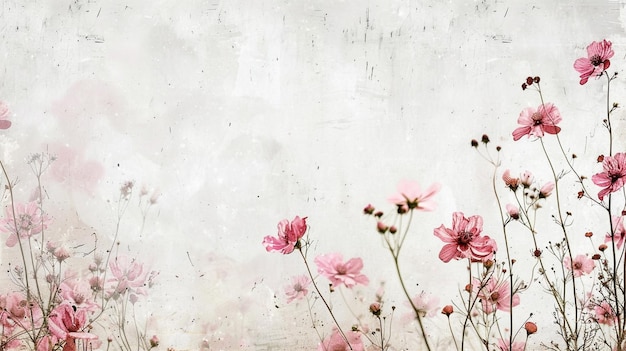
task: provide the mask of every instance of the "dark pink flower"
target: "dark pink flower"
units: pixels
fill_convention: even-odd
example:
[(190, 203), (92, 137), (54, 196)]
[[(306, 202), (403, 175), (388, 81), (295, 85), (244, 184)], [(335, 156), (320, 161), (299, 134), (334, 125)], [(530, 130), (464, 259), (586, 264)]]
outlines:
[(483, 311), (488, 314), (493, 312), (496, 310), (500, 310), (509, 313), (512, 307), (519, 305), (520, 301), (519, 294), (514, 293), (511, 306), (511, 298), (510, 283), (505, 279), (499, 279), (496, 277), (492, 276), (482, 289), (480, 280), (474, 278), (472, 285), (478, 297), (481, 301)]
[(614, 324), (617, 318), (614, 311), (610, 304), (604, 301), (599, 305), (594, 306), (595, 317), (596, 321), (600, 324), (604, 324), (610, 326)]
[(311, 281), (309, 277), (305, 275), (299, 275), (301, 276), (296, 276), (291, 279), (291, 284), (285, 287), (285, 293), (287, 297), (287, 303), (304, 298), (308, 294), (308, 290), (307, 288)]
[(584, 85), (591, 76), (600, 76), (610, 65), (610, 61), (609, 59), (613, 57), (614, 53), (611, 41), (604, 40), (601, 42), (592, 42), (587, 48), (588, 57), (583, 57), (576, 60), (573, 67), (580, 73), (580, 85)]
[(318, 272), (322, 275), (329, 279), (333, 286), (339, 286), (342, 284), (349, 288), (351, 288), (357, 284), (367, 285), (370, 282), (366, 275), (360, 274), (363, 267), (363, 263), (361, 258), (352, 258), (344, 263), (343, 260), (342, 255), (338, 253), (318, 255), (314, 261), (318, 267)]
[(263, 244), (268, 252), (273, 251), (279, 251), (284, 254), (292, 253), (298, 242), (304, 235), (307, 228), (306, 221), (307, 217), (301, 218), (297, 215), (290, 223), (286, 218), (279, 222), (278, 227), (278, 237), (266, 236), (263, 240)]
[(567, 270), (572, 271), (573, 277), (579, 277), (583, 275), (591, 273), (595, 267), (595, 264), (593, 260), (585, 255), (580, 254), (573, 258), (569, 257), (564, 259), (563, 265)]
[(613, 231), (614, 237), (612, 238), (610, 233), (607, 233), (605, 239), (605, 243), (615, 240), (617, 249), (620, 249), (624, 242), (626, 235), (626, 230), (623, 223), (623, 216), (613, 216)]
[(356, 331), (350, 331), (345, 333), (348, 340), (352, 349), (348, 345), (345, 341), (342, 336), (337, 329), (334, 329), (332, 334), (323, 340), (322, 342), (318, 347), (318, 351), (347, 351), (351, 350), (356, 351), (364, 351), (365, 349), (361, 339), (361, 334)]
[[(37, 203), (33, 201), (26, 204), (16, 204), (14, 210), (10, 206), (5, 209), (5, 217), (0, 220), (0, 231), (10, 233), (6, 243), (7, 246), (12, 247), (18, 243), (18, 233), (20, 238), (26, 239), (33, 235), (41, 233), (48, 225), (51, 220), (46, 214), (42, 214)], [(14, 213), (15, 211), (15, 220), (14, 217)]]
[(515, 129), (512, 134), (515, 141), (519, 140), (526, 135), (540, 138), (544, 136), (544, 133), (552, 134), (556, 134), (560, 132), (561, 128), (556, 125), (562, 120), (559, 110), (551, 103), (541, 104), (537, 109), (529, 107), (522, 110), (518, 119), (518, 122), (521, 126)]
[(404, 180), (400, 182), (397, 188), (397, 193), (387, 199), (389, 201), (402, 208), (406, 212), (413, 209), (428, 211), (434, 210), (436, 205), (431, 199), (439, 190), (441, 186), (437, 183), (433, 184), (424, 191), (421, 188), (417, 182)]
[(462, 212), (455, 212), (453, 215), (453, 221), (452, 228), (446, 228), (443, 224), (438, 228), (434, 229), (434, 235), (440, 238), (445, 244), (440, 252), (439, 257), (443, 262), (448, 262), (453, 259), (458, 259), (469, 258), (479, 260), (486, 260), (492, 257), (494, 252), (497, 248), (496, 242), (488, 236), (481, 236), (483, 221), (482, 217), (477, 215), (466, 218)]
[(616, 191), (622, 188), (626, 181), (626, 153), (618, 153), (613, 156), (605, 156), (603, 159), (603, 172), (592, 175), (592, 181), (597, 185), (604, 188), (598, 194), (599, 199), (603, 200), (604, 196), (608, 194)]
[(67, 302), (63, 302), (52, 311), (48, 319), (48, 328), (51, 334), (60, 340), (65, 340), (65, 345), (62, 351), (74, 351), (77, 349), (75, 340), (90, 340), (97, 339), (97, 335), (82, 331), (87, 327), (88, 321), (87, 311), (76, 307)]
[(9, 114), (10, 116), (9, 110), (7, 106), (4, 102), (0, 102), (0, 129), (6, 129), (10, 128), (12, 123), (9, 119)]

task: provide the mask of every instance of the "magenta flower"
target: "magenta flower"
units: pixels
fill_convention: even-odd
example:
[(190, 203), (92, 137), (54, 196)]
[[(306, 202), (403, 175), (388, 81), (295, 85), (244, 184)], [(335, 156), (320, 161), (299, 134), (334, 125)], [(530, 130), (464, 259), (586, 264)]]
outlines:
[(455, 212), (453, 215), (453, 221), (452, 228), (446, 228), (443, 224), (438, 228), (434, 229), (434, 235), (440, 238), (445, 244), (439, 254), (439, 258), (446, 263), (453, 259), (460, 260), (458, 259), (469, 258), (477, 260), (485, 260), (490, 259), (497, 248), (496, 242), (488, 236), (481, 236), (483, 221), (482, 217), (477, 215), (466, 218), (462, 212)]
[(10, 116), (9, 110), (7, 106), (4, 102), (0, 102), (0, 129), (6, 129), (10, 128), (12, 123), (9, 119), (9, 114)]
[(605, 156), (603, 160), (603, 172), (593, 175), (592, 178), (593, 183), (604, 188), (598, 194), (599, 199), (602, 201), (605, 195), (616, 191), (622, 188), (626, 181), (626, 153), (618, 153), (613, 156)]
[(417, 182), (404, 180), (400, 182), (397, 188), (397, 193), (388, 198), (389, 202), (393, 203), (404, 210), (404, 212), (414, 209), (428, 211), (434, 210), (436, 205), (437, 204), (430, 199), (440, 190), (441, 185), (437, 183), (433, 184), (424, 191), (423, 191)]
[(359, 273), (363, 267), (363, 263), (361, 258), (352, 258), (344, 263), (343, 260), (342, 255), (338, 253), (333, 253), (317, 256), (314, 261), (318, 267), (318, 272), (322, 275), (329, 279), (333, 286), (339, 286), (342, 284), (349, 288), (351, 288), (357, 284), (367, 285), (369, 281), (368, 277)]
[(285, 287), (285, 293), (287, 297), (287, 304), (295, 300), (299, 300), (303, 298), (309, 293), (307, 288), (311, 281), (309, 277), (305, 275), (299, 275), (301, 276), (296, 276), (291, 279), (291, 284)]
[[(334, 329), (332, 334), (323, 340), (319, 345), (317, 351), (347, 351), (351, 350), (337, 329)], [(353, 351), (364, 351), (365, 349), (361, 339), (361, 334), (357, 331), (350, 331), (344, 334), (348, 340)]]
[(481, 288), (481, 281), (475, 278), (474, 277), (473, 284), (474, 289), (481, 301), (483, 311), (488, 314), (498, 310), (509, 312), (512, 307), (519, 305), (520, 301), (519, 294), (514, 293), (511, 306), (511, 298), (510, 283), (505, 279), (501, 280), (493, 276), (492, 276), (484, 287)]
[(77, 350), (75, 340), (92, 340), (97, 339), (97, 335), (85, 332), (82, 331), (87, 327), (88, 321), (87, 311), (76, 307), (67, 302), (63, 302), (52, 311), (48, 319), (48, 328), (51, 334), (61, 340), (65, 340), (65, 345), (62, 351), (73, 351)]
[(559, 110), (551, 103), (541, 104), (537, 109), (531, 107), (523, 109), (518, 119), (518, 122), (521, 126), (515, 129), (512, 134), (515, 141), (521, 139), (524, 135), (533, 136), (540, 138), (544, 136), (544, 133), (552, 134), (556, 134), (560, 132), (561, 128), (556, 126), (562, 119)]
[(573, 259), (570, 257), (565, 259), (563, 263), (564, 267), (568, 270), (571, 271), (574, 277), (579, 277), (583, 275), (591, 273), (595, 267), (595, 264), (593, 260), (585, 255), (580, 254)]
[(10, 234), (5, 244), (9, 247), (14, 247), (18, 242), (18, 233), (20, 238), (25, 239), (40, 233), (47, 228), (49, 223), (51, 220), (46, 214), (42, 214), (40, 209), (36, 202), (33, 201), (26, 204), (15, 204), (15, 218), (14, 220), (13, 210), (10, 206), (5, 209), (5, 217), (0, 220), (0, 231), (10, 233)]
[(620, 249), (624, 242), (626, 235), (626, 230), (623, 223), (623, 216), (613, 216), (613, 231), (614, 237), (612, 238), (610, 233), (607, 233), (605, 239), (605, 243), (615, 240), (617, 249)]
[(600, 76), (610, 65), (610, 61), (609, 59), (613, 57), (614, 53), (611, 41), (604, 40), (601, 42), (592, 42), (587, 48), (588, 57), (583, 57), (576, 60), (573, 67), (580, 73), (580, 85), (586, 84), (590, 76)]
[(614, 324), (617, 318), (614, 311), (610, 304), (605, 301), (603, 301), (600, 305), (596, 305), (594, 309), (596, 321), (600, 324), (604, 324), (610, 326)]
[(278, 237), (266, 236), (263, 240), (263, 244), (265, 247), (267, 252), (274, 251), (279, 251), (284, 254), (288, 254), (292, 252), (305, 233), (307, 228), (306, 221), (307, 217), (301, 218), (297, 216), (290, 222), (286, 219), (284, 219), (278, 223)]

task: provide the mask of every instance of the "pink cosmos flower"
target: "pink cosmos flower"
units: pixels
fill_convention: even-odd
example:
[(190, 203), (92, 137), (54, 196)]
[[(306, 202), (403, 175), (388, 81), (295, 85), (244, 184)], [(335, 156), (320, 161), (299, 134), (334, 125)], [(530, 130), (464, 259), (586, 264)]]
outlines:
[[(525, 351), (526, 347), (525, 342), (521, 341), (510, 343), (510, 340), (506, 339), (498, 339), (498, 345), (497, 345), (500, 351)], [(512, 346), (511, 348), (509, 347)]]
[(562, 119), (559, 110), (551, 103), (541, 104), (537, 109), (531, 107), (523, 109), (518, 119), (518, 123), (522, 126), (515, 129), (512, 134), (515, 141), (521, 139), (524, 135), (533, 136), (540, 138), (544, 136), (544, 133), (552, 134), (556, 134), (560, 132), (561, 128), (556, 126)]
[(98, 304), (93, 300), (94, 296), (92, 288), (89, 282), (81, 278), (75, 273), (69, 270), (66, 270), (64, 277), (59, 286), (59, 295), (64, 300), (79, 308), (83, 308), (89, 312), (95, 312), (98, 308)]
[(518, 206), (516, 206), (512, 204), (507, 204), (506, 206), (506, 210), (508, 214), (510, 217), (511, 218), (515, 220), (518, 220), (520, 216)]
[(580, 73), (580, 85), (586, 84), (590, 76), (600, 76), (610, 65), (610, 61), (609, 59), (613, 57), (614, 53), (611, 41), (604, 40), (601, 42), (592, 42), (587, 48), (588, 57), (585, 57), (577, 59), (574, 64), (574, 68)]
[(597, 185), (604, 188), (598, 194), (599, 199), (602, 201), (605, 195), (616, 191), (622, 188), (626, 181), (626, 153), (618, 153), (613, 156), (605, 156), (603, 160), (603, 172), (592, 175), (592, 181)]
[(434, 229), (434, 235), (440, 238), (445, 244), (439, 254), (439, 258), (446, 263), (453, 259), (460, 260), (458, 259), (469, 258), (479, 260), (485, 260), (490, 259), (497, 248), (496, 242), (488, 236), (481, 236), (483, 221), (482, 217), (477, 215), (466, 218), (462, 212), (455, 212), (453, 215), (453, 221), (452, 228), (447, 228), (442, 225), (438, 228)]
[(307, 288), (311, 281), (309, 277), (305, 275), (299, 275), (301, 276), (296, 276), (291, 279), (291, 284), (285, 287), (285, 293), (287, 297), (287, 303), (304, 298), (308, 294), (308, 290)]
[(435, 209), (436, 203), (431, 199), (440, 189), (441, 185), (437, 183), (433, 184), (424, 191), (421, 188), (417, 182), (404, 180), (398, 184), (397, 193), (388, 198), (389, 202), (393, 203), (404, 210), (404, 212), (414, 209), (418, 210), (431, 211)]
[(45, 228), (46, 230), (51, 219), (46, 214), (42, 214), (39, 207), (35, 201), (25, 204), (15, 204), (15, 220), (13, 215), (13, 211), (10, 206), (5, 209), (5, 217), (0, 220), (0, 231), (10, 233), (5, 245), (12, 247), (18, 243), (18, 233), (20, 238), (26, 239), (33, 235), (40, 234)]
[(113, 283), (109, 292), (110, 296), (122, 295), (127, 292), (133, 294), (137, 293), (143, 295), (147, 294), (144, 286), (148, 277), (148, 272), (144, 270), (143, 264), (142, 264), (127, 256), (120, 255), (114, 258), (109, 264), (110, 270), (113, 278), (109, 279), (108, 281)]
[(76, 307), (67, 302), (63, 302), (52, 311), (48, 319), (48, 328), (51, 334), (61, 340), (65, 340), (65, 345), (62, 351), (73, 351), (77, 350), (76, 345), (76, 339), (83, 340), (90, 340), (97, 339), (97, 335), (81, 331), (87, 326), (88, 318), (87, 311)]
[(520, 180), (520, 181), (524, 188), (529, 188), (532, 184), (534, 180), (533, 174), (529, 171), (526, 171), (521, 175)]
[(600, 324), (604, 324), (610, 326), (614, 324), (617, 318), (611, 306), (604, 300), (600, 305), (596, 305), (594, 309), (596, 321)]
[(8, 107), (4, 102), (0, 102), (0, 129), (6, 129), (10, 128), (12, 124), (10, 120), (9, 119), (9, 111)]
[[(623, 216), (613, 216), (613, 227), (614, 239), (616, 242), (617, 249), (620, 249), (624, 242), (626, 235), (626, 230), (623, 223)], [(605, 243), (613, 240), (610, 233), (607, 233), (605, 239)]]
[(322, 275), (329, 279), (333, 286), (339, 286), (343, 283), (347, 288), (351, 288), (357, 284), (367, 285), (369, 281), (368, 277), (359, 273), (363, 267), (363, 263), (361, 258), (352, 258), (344, 263), (343, 260), (342, 255), (338, 253), (318, 255), (314, 261), (318, 267), (318, 272)]
[(583, 275), (591, 273), (595, 267), (595, 264), (593, 260), (585, 255), (579, 254), (574, 259), (570, 258), (565, 258), (563, 264), (566, 269), (573, 272), (572, 273), (574, 277), (579, 277)]
[(290, 222), (286, 219), (284, 219), (278, 223), (278, 237), (266, 236), (263, 240), (263, 245), (265, 245), (267, 252), (274, 251), (279, 251), (284, 254), (292, 253), (298, 242), (304, 235), (307, 228), (306, 221), (307, 217), (301, 218), (297, 216)]
[[(416, 308), (421, 317), (432, 317), (436, 315), (439, 311), (439, 306), (438, 308), (439, 300), (437, 297), (432, 296), (428, 296), (425, 292), (421, 292), (421, 293), (412, 298), (411, 300), (413, 304)], [(409, 302), (404, 302), (408, 307), (412, 309), (412, 307)], [(411, 315), (411, 319), (415, 320), (415, 311)]]
[(555, 183), (553, 182), (548, 182), (542, 186), (539, 192), (539, 198), (546, 198), (551, 195), (555, 187)]
[(509, 313), (512, 307), (519, 305), (520, 301), (519, 294), (514, 293), (511, 306), (511, 298), (510, 283), (505, 279), (499, 279), (493, 276), (492, 276), (484, 287), (481, 288), (481, 283), (479, 279), (473, 278), (473, 285), (475, 292), (481, 301), (483, 311), (488, 314), (493, 312), (497, 309)]
[(515, 192), (517, 189), (520, 183), (520, 179), (511, 177), (509, 169), (508, 169), (503, 173), (502, 178), (505, 183), (506, 186), (511, 190)]
[[(335, 327), (332, 334), (323, 340), (319, 345), (317, 351), (349, 351), (350, 348), (341, 335)], [(361, 334), (356, 331), (350, 331), (345, 333), (348, 340), (353, 351), (364, 351), (365, 349), (363, 344), (361, 340)]]
[(20, 293), (15, 292), (0, 296), (0, 327), (10, 333), (13, 329), (17, 327), (28, 330), (29, 329), (39, 327), (43, 322), (43, 313), (39, 305), (33, 303), (29, 303), (25, 296)]

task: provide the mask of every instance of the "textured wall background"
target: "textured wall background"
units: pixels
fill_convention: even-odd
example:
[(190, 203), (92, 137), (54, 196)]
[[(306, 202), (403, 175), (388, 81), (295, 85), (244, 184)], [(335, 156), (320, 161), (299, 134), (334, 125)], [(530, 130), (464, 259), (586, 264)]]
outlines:
[[(265, 253), (260, 240), (273, 233), (280, 218), (308, 215), (315, 252), (342, 251), (345, 256), (362, 256), (373, 284), (363, 292), (371, 295), (380, 280), (393, 273), (390, 260), (361, 209), (366, 203), (384, 204), (400, 179), (414, 179), (425, 185), (437, 180), (443, 184), (438, 211), (419, 216), (420, 230), (410, 237), (402, 257), (408, 280), (445, 301), (456, 296), (463, 264), (443, 264), (436, 258), (440, 246), (431, 229), (449, 221), (453, 210), (485, 215), (485, 231), (498, 233), (499, 226), (489, 186), (487, 166), (469, 146), (469, 140), (486, 133), (504, 149), (504, 167), (519, 171), (531, 169), (546, 181), (550, 179), (537, 145), (524, 140), (514, 145), (510, 136), (521, 108), (538, 105), (536, 96), (519, 88), (527, 75), (540, 75), (545, 93), (561, 108), (565, 140), (579, 156), (594, 159), (598, 151), (586, 141), (601, 131), (602, 83), (580, 86), (572, 65), (592, 40), (611, 39), (616, 52), (611, 68), (621, 73), (626, 64), (624, 3), (613, 1), (253, 1), (14, 1), (0, 1), (0, 99), (9, 105), (14, 126), (0, 136), (1, 154), (14, 174), (27, 174), (24, 161), (29, 153), (48, 150), (60, 157), (44, 178), (60, 234), (79, 241), (93, 232), (110, 239), (116, 219), (115, 201), (120, 183), (129, 179), (161, 194), (142, 231), (139, 209), (130, 209), (120, 242), (123, 249), (147, 259), (152, 267), (161, 271), (159, 287), (147, 306), (165, 345), (194, 349), (203, 338), (225, 349), (236, 349), (242, 339), (251, 350), (313, 349), (317, 341), (301, 306), (286, 306), (280, 295), (288, 277), (304, 270), (297, 258)], [(625, 101), (623, 78), (613, 85), (615, 101)], [(19, 189), (26, 198), (33, 185), (26, 178)], [(623, 131), (624, 113), (618, 112), (616, 120)], [(2, 254), (3, 268), (10, 259)]]

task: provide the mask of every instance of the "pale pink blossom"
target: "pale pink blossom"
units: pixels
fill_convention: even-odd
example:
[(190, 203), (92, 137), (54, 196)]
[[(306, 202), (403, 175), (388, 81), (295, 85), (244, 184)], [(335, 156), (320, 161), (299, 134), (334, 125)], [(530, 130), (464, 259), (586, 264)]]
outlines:
[(427, 211), (435, 210), (436, 204), (431, 198), (440, 190), (441, 185), (437, 183), (431, 184), (426, 190), (422, 190), (418, 183), (414, 181), (403, 180), (398, 184), (397, 193), (388, 198), (388, 201), (395, 204), (406, 212), (413, 209)]
[(118, 295), (123, 295), (125, 292), (134, 293), (145, 295), (146, 291), (144, 287), (148, 276), (148, 272), (144, 270), (143, 264), (139, 263), (133, 258), (126, 256), (120, 255), (111, 260), (109, 267), (111, 272), (112, 278), (107, 281), (111, 283), (109, 294), (113, 296)]
[(521, 341), (513, 342), (512, 345), (509, 339), (498, 339), (498, 345), (497, 345), (500, 351), (525, 351), (526, 347), (525, 342)]
[(268, 252), (273, 251), (279, 251), (284, 254), (288, 254), (291, 253), (304, 235), (306, 231), (307, 227), (306, 221), (307, 217), (301, 218), (297, 216), (290, 222), (286, 219), (284, 219), (278, 223), (278, 232), (277, 237), (267, 236), (263, 239), (263, 244)]
[(507, 204), (506, 206), (506, 210), (508, 214), (510, 217), (511, 218), (515, 220), (518, 220), (520, 216), (519, 207), (512, 204)]
[[(435, 296), (431, 296), (425, 293), (426, 292), (422, 292), (412, 298), (411, 297), (411, 301), (419, 313), (420, 317), (432, 317), (438, 314), (439, 310), (439, 299)], [(413, 320), (416, 318), (414, 310), (411, 316)], [(409, 302), (406, 303), (408, 307), (413, 308)]]
[(50, 314), (48, 321), (48, 328), (51, 334), (60, 340), (65, 340), (63, 351), (73, 351), (77, 350), (76, 343), (76, 339), (81, 340), (92, 340), (97, 339), (96, 335), (84, 331), (88, 324), (88, 314), (85, 309), (77, 308), (69, 303), (65, 302), (57, 306)]
[(10, 115), (8, 107), (5, 102), (0, 102), (0, 129), (6, 129), (10, 128), (12, 123), (9, 119), (9, 115)]
[(543, 137), (544, 133), (553, 134), (559, 133), (561, 129), (557, 125), (562, 119), (558, 108), (551, 103), (548, 103), (539, 105), (537, 109), (531, 107), (523, 109), (518, 119), (518, 122), (521, 126), (515, 129), (512, 134), (515, 141), (520, 140), (524, 135), (533, 136), (539, 138)]
[(0, 296), (0, 324), (3, 329), (10, 331), (17, 327), (25, 329), (40, 327), (43, 322), (43, 312), (37, 303), (29, 303), (25, 296), (20, 293), (15, 292)]
[(587, 46), (587, 51), (588, 57), (583, 57), (576, 60), (573, 67), (580, 73), (580, 84), (582, 85), (586, 84), (589, 78), (593, 76), (600, 76), (610, 65), (610, 61), (609, 59), (613, 57), (614, 53), (611, 41), (604, 40), (601, 42), (593, 42)]
[(610, 304), (604, 301), (598, 305), (594, 307), (595, 316), (595, 320), (600, 324), (604, 324), (610, 326), (614, 324), (617, 318), (613, 309)]
[(618, 249), (620, 249), (624, 242), (626, 235), (626, 230), (623, 223), (623, 216), (613, 216), (613, 231), (614, 237), (612, 238), (610, 233), (607, 233), (605, 239), (605, 243), (614, 240)]
[(555, 187), (555, 183), (553, 182), (548, 182), (542, 186), (539, 192), (539, 198), (546, 198), (551, 195)]
[(363, 267), (363, 263), (361, 258), (352, 258), (344, 263), (342, 255), (338, 253), (318, 255), (314, 261), (318, 268), (319, 273), (329, 279), (333, 286), (345, 285), (347, 288), (351, 288), (357, 284), (367, 285), (370, 282), (366, 275), (360, 274)]
[[(16, 204), (14, 211), (10, 206), (5, 209), (5, 217), (0, 220), (0, 231), (10, 233), (5, 245), (12, 247), (18, 243), (18, 234), (20, 239), (26, 239), (41, 232), (48, 227), (48, 225), (51, 220), (46, 214), (42, 214), (37, 202), (30, 202), (25, 204)], [(13, 214), (15, 210), (15, 218)]]
[(520, 181), (524, 188), (529, 188), (532, 184), (534, 179), (533, 175), (530, 171), (526, 171), (521, 175), (520, 180)]
[(58, 289), (60, 297), (64, 300), (79, 308), (83, 308), (90, 312), (94, 312), (98, 309), (98, 305), (94, 300), (94, 292), (90, 283), (69, 270), (66, 270), (64, 277), (60, 284)]
[(285, 287), (285, 293), (287, 297), (287, 304), (295, 300), (299, 300), (303, 298), (309, 293), (307, 288), (311, 282), (310, 278), (305, 275), (300, 275), (292, 278), (290, 284)]
[(434, 230), (434, 235), (440, 238), (445, 244), (439, 254), (439, 258), (444, 262), (448, 262), (453, 259), (460, 260), (458, 259), (469, 258), (477, 260), (483, 260), (490, 259), (497, 248), (496, 242), (488, 236), (481, 236), (483, 221), (482, 217), (477, 215), (466, 218), (462, 212), (455, 212), (453, 215), (453, 221), (452, 228), (446, 228), (443, 224)]
[(579, 277), (583, 275), (591, 273), (595, 267), (595, 264), (593, 260), (585, 255), (580, 254), (573, 258), (569, 257), (565, 258), (563, 264), (566, 269), (572, 272), (574, 277)]
[(482, 288), (481, 285), (481, 281), (474, 277), (472, 285), (474, 290), (481, 302), (483, 311), (488, 314), (498, 310), (509, 312), (512, 307), (519, 305), (520, 301), (519, 294), (515, 293), (511, 302), (511, 296), (510, 283), (505, 279), (499, 279), (496, 277), (492, 276)]
[(317, 350), (320, 351), (365, 351), (364, 346), (361, 339), (361, 334), (356, 331), (349, 331), (345, 333), (345, 335), (352, 348), (351, 350), (349, 346), (345, 341), (340, 333), (337, 329), (334, 329), (331, 335), (325, 338), (319, 345)]
[(605, 156), (603, 160), (603, 172), (593, 175), (592, 178), (593, 183), (604, 188), (598, 194), (599, 199), (602, 201), (605, 195), (620, 190), (624, 185), (626, 181), (626, 153), (617, 153), (613, 156)]

